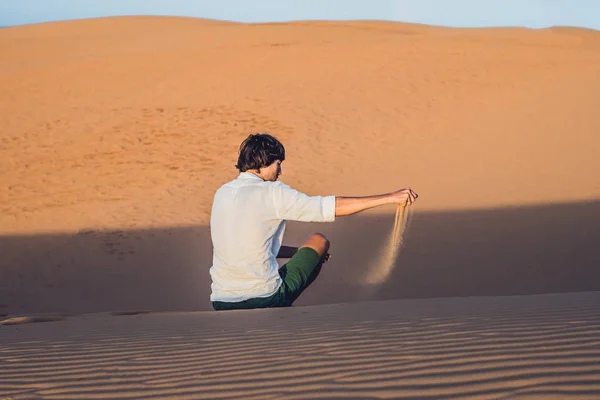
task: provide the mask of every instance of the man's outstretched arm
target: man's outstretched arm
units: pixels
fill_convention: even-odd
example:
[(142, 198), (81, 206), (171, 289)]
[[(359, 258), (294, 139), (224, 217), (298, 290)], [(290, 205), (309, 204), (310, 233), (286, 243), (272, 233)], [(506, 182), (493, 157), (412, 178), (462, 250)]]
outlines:
[(335, 216), (344, 216), (353, 214), (372, 208), (388, 204), (399, 204), (403, 203), (412, 204), (418, 196), (412, 189), (408, 188), (391, 193), (371, 196), (359, 197), (336, 197)]

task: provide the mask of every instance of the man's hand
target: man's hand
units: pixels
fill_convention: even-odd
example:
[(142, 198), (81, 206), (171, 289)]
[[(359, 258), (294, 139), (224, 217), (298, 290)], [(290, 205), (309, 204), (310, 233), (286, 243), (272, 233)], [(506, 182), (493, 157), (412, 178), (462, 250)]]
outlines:
[(393, 203), (410, 205), (414, 203), (414, 202), (418, 197), (417, 193), (410, 188), (406, 188), (397, 191), (390, 194), (390, 198)]

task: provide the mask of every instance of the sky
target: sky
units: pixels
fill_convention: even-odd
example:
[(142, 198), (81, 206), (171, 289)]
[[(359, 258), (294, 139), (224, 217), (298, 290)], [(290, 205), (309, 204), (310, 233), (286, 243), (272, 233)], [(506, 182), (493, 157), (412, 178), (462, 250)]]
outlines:
[(167, 15), (186, 16), (244, 22), (269, 22), (299, 20), (348, 20), (365, 19), (386, 20), (461, 27), (518, 26), (538, 28), (560, 25), (585, 27), (600, 30), (600, 0), (0, 0), (0, 26), (9, 26), (61, 20), (123, 15)]

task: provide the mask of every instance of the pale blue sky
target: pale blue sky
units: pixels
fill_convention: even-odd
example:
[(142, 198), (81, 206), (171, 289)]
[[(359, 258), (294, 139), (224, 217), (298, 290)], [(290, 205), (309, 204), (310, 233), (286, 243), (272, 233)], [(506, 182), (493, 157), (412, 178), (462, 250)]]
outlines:
[(0, 0), (0, 26), (16, 25), (58, 20), (120, 15), (178, 15), (247, 22), (258, 22), (321, 19), (368, 19), (391, 20), (439, 25), (467, 27), (494, 26), (524, 26), (534, 28), (562, 25), (586, 27), (600, 30), (600, 0)]

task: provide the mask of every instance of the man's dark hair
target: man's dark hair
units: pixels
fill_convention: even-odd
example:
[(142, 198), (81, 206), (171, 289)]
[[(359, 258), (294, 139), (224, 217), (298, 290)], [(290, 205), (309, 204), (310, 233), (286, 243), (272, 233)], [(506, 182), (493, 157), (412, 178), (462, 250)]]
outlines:
[(263, 167), (267, 167), (277, 160), (285, 161), (285, 150), (283, 144), (273, 136), (263, 133), (249, 135), (242, 143), (240, 147), (238, 161), (235, 167), (241, 172), (249, 170), (258, 170)]

